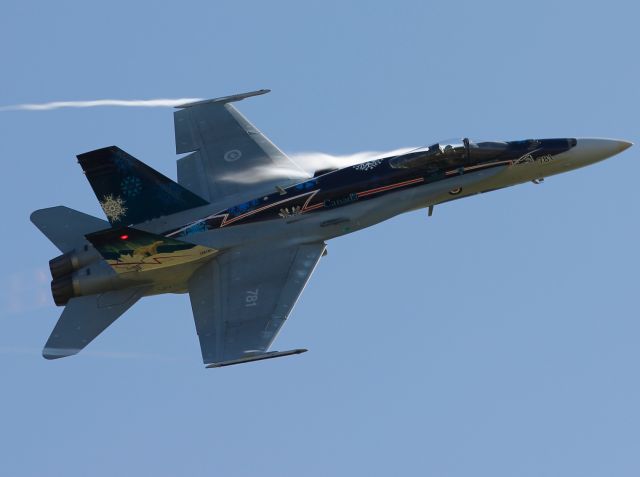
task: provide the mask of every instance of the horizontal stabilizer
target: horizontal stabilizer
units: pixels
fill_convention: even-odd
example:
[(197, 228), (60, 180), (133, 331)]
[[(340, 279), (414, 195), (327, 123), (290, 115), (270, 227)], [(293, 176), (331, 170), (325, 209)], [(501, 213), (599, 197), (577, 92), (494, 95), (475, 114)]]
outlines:
[(86, 239), (92, 244), (105, 260), (117, 273), (123, 273), (147, 271), (205, 259), (212, 255), (217, 250), (206, 247), (147, 232), (129, 227), (122, 227), (104, 230), (87, 235)]
[(69, 252), (75, 248), (79, 248), (86, 244), (85, 235), (109, 227), (109, 223), (103, 220), (77, 211), (63, 206), (58, 206), (34, 211), (30, 217), (33, 224), (63, 253)]
[(43, 356), (47, 359), (56, 359), (76, 354), (84, 348), (144, 295), (146, 288), (140, 288), (113, 291), (98, 295), (91, 295), (72, 298), (65, 308), (49, 338), (43, 350)]
[(208, 364), (205, 368), (215, 368), (222, 367), (256, 361), (269, 359), (303, 353), (309, 350), (305, 349), (294, 349), (292, 350), (279, 352), (279, 351), (270, 352), (252, 355), (246, 357)]

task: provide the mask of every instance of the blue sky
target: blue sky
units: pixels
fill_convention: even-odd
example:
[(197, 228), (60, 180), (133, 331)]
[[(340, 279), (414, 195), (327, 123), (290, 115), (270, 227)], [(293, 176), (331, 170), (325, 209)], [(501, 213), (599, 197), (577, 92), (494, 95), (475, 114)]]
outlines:
[[(0, 112), (0, 152), (5, 168), (0, 196), (3, 218), (3, 269), (0, 276), (0, 374), (3, 378), (0, 406), (0, 476), (220, 475), (311, 476), (415, 474), (441, 476), (637, 476), (640, 471), (640, 419), (638, 278), (640, 229), (637, 207), (638, 147), (592, 167), (549, 179), (542, 185), (529, 184), (437, 207), (432, 218), (420, 210), (333, 242), (275, 345), (275, 349), (310, 348), (305, 355), (216, 370), (203, 369), (187, 295), (165, 296), (142, 300), (79, 356), (53, 362), (43, 360), (39, 353), (60, 313), (49, 298), (47, 261), (58, 252), (28, 221), (31, 210), (61, 204), (103, 217), (75, 159), (76, 154), (114, 143), (169, 176), (176, 177), (171, 109), (96, 108), (39, 112)], [(316, 151), (338, 154), (412, 146), (456, 136), (484, 139), (579, 136), (615, 137), (639, 143), (638, 5), (632, 1), (586, 2), (422, 2), (418, 1), (376, 2), (24, 2), (5, 0), (0, 8), (1, 53), (0, 105), (64, 100), (212, 97), (269, 87), (271, 94), (241, 102), (238, 107), (285, 152)]]

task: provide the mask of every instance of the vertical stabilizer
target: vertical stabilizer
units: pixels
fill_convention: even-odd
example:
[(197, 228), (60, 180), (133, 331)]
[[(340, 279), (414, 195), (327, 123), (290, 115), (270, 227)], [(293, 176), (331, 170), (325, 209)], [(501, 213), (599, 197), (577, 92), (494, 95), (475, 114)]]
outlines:
[(88, 179), (110, 223), (115, 226), (141, 223), (146, 221), (208, 204), (205, 200), (130, 155), (116, 146), (112, 146), (77, 155), (78, 160)]

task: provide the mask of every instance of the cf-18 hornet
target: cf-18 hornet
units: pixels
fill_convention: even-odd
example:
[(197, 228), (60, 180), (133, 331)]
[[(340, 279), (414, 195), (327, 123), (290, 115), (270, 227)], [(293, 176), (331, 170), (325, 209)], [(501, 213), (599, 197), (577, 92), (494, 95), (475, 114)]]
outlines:
[(167, 293), (188, 293), (205, 366), (218, 367), (300, 353), (307, 350), (270, 351), (270, 347), (326, 249), (326, 241), (373, 225), (405, 212), (427, 207), (429, 215), (438, 204), (531, 181), (539, 184), (544, 178), (598, 162), (626, 150), (632, 143), (621, 140), (589, 138), (565, 138), (475, 142), (469, 139), (443, 142), (341, 168), (317, 171), (313, 177), (305, 173), (252, 124), (231, 103), (269, 91), (258, 91), (180, 105), (174, 114), (176, 154), (191, 153), (177, 160), (177, 183), (113, 145), (76, 156), (109, 222), (62, 206), (36, 210), (31, 220), (63, 254), (49, 261), (52, 278), (51, 289), (55, 304), (65, 307), (43, 350), (44, 358), (54, 359), (77, 354), (142, 297)]

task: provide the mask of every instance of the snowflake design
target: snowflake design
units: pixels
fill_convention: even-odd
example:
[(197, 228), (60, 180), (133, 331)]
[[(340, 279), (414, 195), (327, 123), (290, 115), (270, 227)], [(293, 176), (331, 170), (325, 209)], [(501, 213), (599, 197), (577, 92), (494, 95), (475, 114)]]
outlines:
[(142, 185), (141, 181), (138, 177), (132, 176), (126, 176), (122, 181), (120, 186), (122, 191), (125, 196), (130, 197), (135, 197), (140, 193), (142, 189)]
[(353, 168), (356, 170), (363, 171), (367, 171), (371, 170), (375, 168), (382, 163), (382, 159), (375, 159), (377, 160), (373, 160), (363, 163), (354, 165)]
[(123, 157), (118, 155), (114, 159), (114, 163), (117, 169), (120, 173), (127, 173), (131, 170), (131, 165), (129, 161), (126, 157)]
[(294, 206), (290, 208), (281, 208), (278, 215), (283, 218), (287, 218), (293, 216), (302, 214), (302, 210), (301, 206)]
[(116, 222), (126, 215), (127, 209), (125, 206), (125, 202), (122, 198), (118, 196), (114, 197), (113, 195), (106, 195), (100, 203), (103, 210), (108, 219), (112, 222)]

